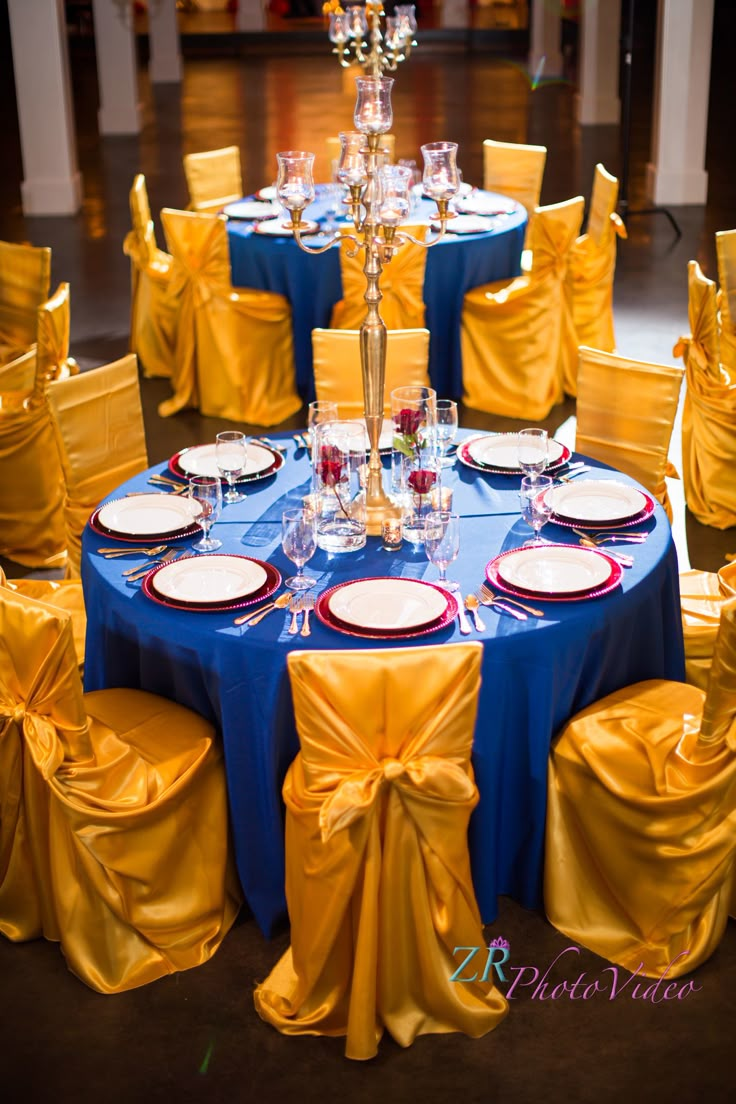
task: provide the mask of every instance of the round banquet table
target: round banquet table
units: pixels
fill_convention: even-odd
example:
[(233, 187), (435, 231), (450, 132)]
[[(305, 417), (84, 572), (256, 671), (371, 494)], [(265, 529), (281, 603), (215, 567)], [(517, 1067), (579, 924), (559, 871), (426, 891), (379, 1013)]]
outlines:
[[(462, 394), (462, 367), (460, 341), (460, 322), (464, 295), (469, 288), (519, 275), (527, 219), (525, 209), (507, 197), (497, 196), (499, 207), (512, 211), (492, 218), (493, 230), (479, 234), (447, 234), (444, 240), (427, 252), (424, 291), (426, 326), (430, 331), (429, 376), (439, 396), (458, 397)], [(329, 327), (333, 305), (342, 297), (339, 245), (313, 257), (302, 251), (290, 235), (278, 237), (258, 233), (252, 221), (228, 219), (228, 234), (233, 285), (272, 291), (285, 295), (291, 302), (297, 387), (305, 402), (314, 399), (311, 329)], [(436, 213), (436, 204), (423, 198), (407, 222), (414, 224), (430, 221)], [(324, 224), (325, 199), (323, 189), (318, 186), (316, 201), (306, 209), (304, 217)], [(311, 245), (324, 245), (328, 239), (321, 234), (303, 239)], [(352, 224), (344, 221), (339, 224), (349, 230)]]
[[(636, 528), (651, 531), (645, 544), (624, 546), (634, 555), (634, 567), (624, 571), (621, 586), (610, 594), (588, 601), (532, 601), (545, 610), (545, 618), (521, 621), (488, 608), (480, 610), (487, 630), (462, 638), (456, 624), (426, 636), (388, 643), (344, 635), (312, 618), (312, 637), (287, 636), (287, 612), (275, 611), (253, 628), (233, 626), (234, 612), (192, 612), (158, 605), (121, 576), (134, 559), (107, 560), (95, 550), (115, 543), (86, 528), (83, 538), (83, 579), (88, 619), (84, 688), (139, 687), (187, 705), (214, 722), (222, 734), (236, 859), (244, 894), (264, 934), (285, 914), (282, 781), (298, 748), (286, 664), (289, 650), (424, 646), (476, 638), (483, 642), (482, 684), (472, 758), (481, 799), (472, 817), (469, 841), (474, 883), (484, 923), (496, 918), (498, 894), (510, 895), (528, 908), (541, 905), (547, 766), (550, 741), (571, 715), (619, 687), (650, 678), (685, 679), (676, 553), (665, 513), (658, 504), (652, 517)], [(454, 490), (454, 507), (461, 516), (461, 553), (448, 572), (465, 594), (479, 587), (487, 561), (501, 551), (520, 546), (531, 534), (519, 514), (517, 477), (476, 472), (456, 462), (442, 477)], [(222, 551), (268, 560), (285, 575), (294, 569), (280, 549), (280, 513), (310, 491), (310, 467), (304, 453), (289, 438), (286, 463), (276, 475), (248, 486), (245, 501), (225, 507), (213, 530), (223, 543)], [(378, 538), (370, 538), (363, 551), (333, 556), (319, 550), (308, 566), (321, 590), (351, 578), (390, 576), (435, 580), (436, 569), (407, 543), (399, 553), (382, 551)], [(544, 536), (568, 544), (578, 540), (570, 530), (549, 523)], [(147, 472), (126, 483), (111, 499), (132, 490), (151, 490)], [(633, 481), (601, 465), (594, 477)], [(185, 552), (195, 538), (176, 543)]]

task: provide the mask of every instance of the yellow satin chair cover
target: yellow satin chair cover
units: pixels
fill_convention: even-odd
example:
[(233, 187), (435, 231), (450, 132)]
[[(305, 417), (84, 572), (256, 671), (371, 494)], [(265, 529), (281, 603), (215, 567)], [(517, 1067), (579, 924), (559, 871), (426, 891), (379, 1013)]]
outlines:
[(486, 139), (483, 143), (483, 186), (485, 190), (499, 193), (510, 197), (525, 207), (529, 219), (526, 231), (525, 247), (531, 247), (531, 229), (540, 198), (547, 153), (545, 146), (503, 142)]
[(36, 340), (38, 307), (48, 298), (50, 285), (51, 259), (51, 249), (47, 247), (36, 247), (26, 244), (19, 244), (0, 241), (0, 365), (25, 353)]
[(460, 1031), (477, 1038), (496, 1026), (507, 1012), (506, 1000), (488, 983), (453, 984), (449, 979), (460, 964), (453, 955), (458, 946), (483, 946), (484, 939), (471, 879), (467, 843), (467, 822), (478, 799), (470, 759), (480, 677), (481, 646), (473, 643), (425, 649), (290, 653), (288, 663), (301, 749), (287, 774), (283, 791), (286, 804), (286, 891), (291, 923), (291, 946), (255, 994), (257, 1013), (283, 1033), (347, 1036), (345, 1056), (359, 1060), (374, 1057), (384, 1026), (400, 1046), (408, 1047), (419, 1034)]
[(686, 369), (686, 393), (683, 407), (682, 430), (683, 475), (686, 504), (700, 523), (721, 529), (736, 525), (736, 372), (732, 378), (721, 362), (721, 349), (716, 304), (715, 283), (705, 277), (696, 261), (690, 261), (688, 269), (690, 335), (680, 338), (674, 349), (674, 354), (683, 356)]
[(613, 311), (613, 288), (616, 259), (617, 237), (626, 238), (626, 229), (616, 210), (618, 195), (618, 180), (607, 172), (601, 163), (595, 168), (593, 189), (586, 233), (578, 238), (573, 247), (570, 259), (569, 276), (571, 283), (573, 325), (570, 333), (576, 347), (566, 362), (567, 371), (563, 384), (566, 394), (577, 395), (577, 346), (582, 345), (610, 352), (615, 350)]
[(74, 358), (69, 356), (70, 331), (70, 285), (64, 281), (58, 287), (53, 296), (39, 307), (37, 322), (37, 344), (36, 349), (38, 361), (37, 370), (45, 381), (65, 379), (79, 372), (79, 368)]
[[(423, 298), (424, 281), (426, 266), (426, 248), (407, 241), (384, 266), (379, 279), (379, 287), (383, 297), (380, 304), (381, 317), (388, 329), (409, 329), (424, 328), (426, 310)], [(353, 257), (348, 256), (353, 244), (343, 239), (340, 246), (340, 262), (343, 296), (333, 307), (329, 328), (354, 330), (359, 329), (367, 313), (367, 305), (365, 301), (366, 282), (363, 270), (364, 259), (361, 253)], [(427, 226), (400, 227), (418, 240), (424, 241)]]
[(243, 195), (240, 150), (236, 145), (220, 149), (185, 155), (182, 160), (190, 198), (190, 210), (202, 212), (216, 212), (229, 203), (241, 199)]
[(0, 930), (14, 942), (42, 937), (59, 942), (70, 969), (88, 985), (102, 993), (119, 992), (203, 963), (215, 952), (238, 912), (239, 888), (228, 854), (227, 800), (222, 756), (212, 726), (190, 710), (143, 691), (115, 688), (82, 695), (69, 617), (41, 603), (0, 587)]
[(680, 367), (643, 362), (581, 346), (579, 353), (577, 415), (575, 450), (617, 468), (639, 481), (664, 507), (671, 522), (672, 511), (667, 492), (665, 475), (678, 476), (667, 460), (674, 419), (677, 411), (683, 371)]
[[(363, 416), (364, 408), (359, 330), (316, 329), (312, 330), (313, 366), (317, 400), (337, 402), (342, 418), (359, 418)], [(416, 384), (429, 387), (428, 365), (430, 333), (427, 329), (389, 330), (387, 336), (384, 395), (384, 415), (389, 416), (391, 411), (390, 396), (392, 390), (401, 386)]]
[(120, 360), (49, 386), (48, 399), (54, 423), (66, 490), (64, 505), (68, 552), (67, 576), (78, 577), (81, 571), (81, 536), (88, 519), (101, 500), (127, 479), (148, 467), (148, 463), (136, 358), (130, 354)]
[(44, 366), (34, 349), (0, 369), (0, 554), (28, 567), (60, 567), (66, 562), (66, 536), (63, 508), (64, 487), (55, 435), (47, 401)]
[(85, 656), (86, 624), (86, 613), (81, 580), (52, 580), (23, 578), (10, 580), (6, 578), (4, 571), (0, 567), (0, 586), (16, 592), (27, 597), (39, 600), (70, 615), (72, 622), (73, 639), (79, 667), (83, 667)]
[(169, 295), (177, 302), (178, 320), (175, 370), (172, 376), (173, 397), (158, 406), (160, 416), (169, 416), (188, 406), (197, 406), (204, 415), (271, 427), (297, 411), (302, 405), (296, 391), (290, 302), (278, 293), (231, 287), (230, 262), (225, 219), (219, 216), (163, 209), (162, 217), (167, 243), (174, 260)]
[(725, 603), (736, 596), (736, 562), (724, 565), (717, 573), (694, 570), (681, 572), (679, 577), (681, 609), (685, 649), (686, 675), (687, 681), (703, 690), (707, 689), (714, 649), (719, 627), (721, 611)]
[(655, 978), (668, 970), (667, 980), (692, 971), (715, 950), (727, 922), (736, 841), (736, 600), (724, 605), (708, 693), (684, 683), (652, 679), (618, 691), (582, 711), (567, 724), (552, 750), (549, 771), (545, 871), (545, 909), (552, 924), (572, 939), (632, 972)]
[(565, 361), (573, 354), (569, 334), (572, 324), (572, 310), (567, 270), (571, 249), (580, 228), (584, 205), (582, 196), (562, 203), (538, 208), (531, 231), (533, 266), (529, 273), (509, 281), (501, 281), (472, 288), (464, 298), (461, 322), (464, 404), (475, 409), (510, 417), (538, 420), (545, 418), (553, 406), (563, 400), (563, 379), (568, 372)]
[(136, 353), (144, 376), (170, 378), (175, 356), (177, 319), (175, 305), (168, 295), (172, 257), (157, 247), (144, 175), (137, 174), (130, 192), (130, 209), (133, 228), (126, 237), (123, 248), (131, 260), (131, 300), (130, 351)]
[(736, 380), (736, 230), (717, 232), (715, 236), (718, 268), (718, 277), (720, 286), (719, 301), (721, 328), (721, 356), (722, 362), (732, 380)]

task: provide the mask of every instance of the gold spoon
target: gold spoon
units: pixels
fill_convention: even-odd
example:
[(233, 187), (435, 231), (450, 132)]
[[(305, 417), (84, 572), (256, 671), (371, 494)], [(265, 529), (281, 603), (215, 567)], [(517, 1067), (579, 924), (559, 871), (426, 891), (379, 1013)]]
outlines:
[(255, 624), (268, 613), (275, 609), (281, 609), (287, 606), (292, 596), (290, 592), (285, 592), (267, 604), (238, 617), (233, 621), (234, 625)]
[(140, 555), (147, 557), (156, 556), (166, 551), (168, 545), (160, 545), (162, 546), (146, 547), (116, 548), (101, 548), (97, 549), (98, 553), (103, 555), (108, 559), (116, 558), (122, 556), (131, 554)]

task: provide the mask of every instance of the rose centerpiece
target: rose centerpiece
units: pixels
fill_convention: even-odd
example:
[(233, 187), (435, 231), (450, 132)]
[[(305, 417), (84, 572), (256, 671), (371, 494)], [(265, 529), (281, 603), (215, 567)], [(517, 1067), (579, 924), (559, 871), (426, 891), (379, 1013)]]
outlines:
[(421, 386), (409, 386), (396, 389), (391, 393), (392, 415), (394, 429), (392, 459), (392, 480), (394, 492), (401, 504), (404, 517), (404, 535), (411, 543), (420, 544), (423, 538), (425, 516), (431, 509), (431, 492), (437, 482), (438, 472), (435, 450), (436, 393), (433, 389)]
[(365, 492), (361, 484), (361, 471), (366, 461), (365, 428), (361, 422), (336, 420), (316, 426), (315, 471), (315, 488), (318, 503), (317, 518), (317, 543), (320, 548), (333, 553), (355, 551), (365, 546), (366, 538)]

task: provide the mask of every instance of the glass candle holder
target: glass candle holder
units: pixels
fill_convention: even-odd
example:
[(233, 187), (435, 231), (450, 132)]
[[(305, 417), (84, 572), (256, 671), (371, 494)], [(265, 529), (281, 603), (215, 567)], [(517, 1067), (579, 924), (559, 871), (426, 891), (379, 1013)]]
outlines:
[(349, 36), (349, 24), (345, 13), (331, 13), (330, 18), (328, 33), (329, 40), (341, 47)]
[(410, 188), (413, 182), (412, 170), (408, 167), (396, 165), (389, 165), (381, 168), (378, 173), (379, 203), (379, 216), (382, 223), (387, 226), (395, 226), (408, 217), (410, 205)]
[(424, 160), (423, 184), (425, 193), (435, 200), (449, 200), (458, 192), (460, 183), (456, 161), (458, 145), (453, 142), (439, 141), (422, 145), (421, 150)]
[(341, 146), (341, 153), (337, 170), (337, 179), (345, 185), (365, 185), (368, 179), (365, 158), (362, 151), (365, 141), (364, 136), (358, 131), (346, 131), (339, 134)]
[(358, 92), (354, 115), (355, 128), (363, 134), (381, 134), (389, 131), (393, 121), (391, 98), (391, 90), (394, 82), (392, 78), (378, 77), (356, 78), (356, 84)]
[(430, 502), (433, 511), (451, 511), (453, 499), (453, 488), (437, 484), (430, 490)]
[(301, 210), (313, 201), (315, 193), (313, 175), (314, 153), (291, 150), (277, 153), (278, 171), (276, 186), (278, 199), (285, 210), (289, 212)]
[(403, 531), (401, 513), (394, 515), (389, 515), (384, 517), (381, 524), (382, 546), (384, 550), (392, 552), (398, 550), (402, 547), (403, 539)]

